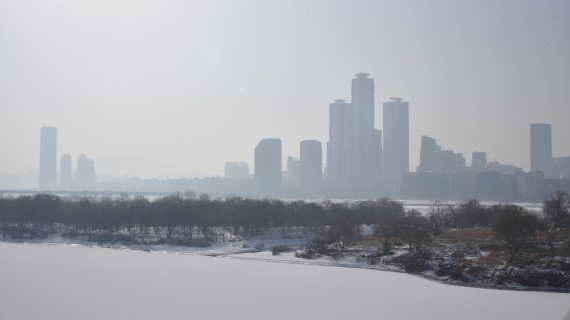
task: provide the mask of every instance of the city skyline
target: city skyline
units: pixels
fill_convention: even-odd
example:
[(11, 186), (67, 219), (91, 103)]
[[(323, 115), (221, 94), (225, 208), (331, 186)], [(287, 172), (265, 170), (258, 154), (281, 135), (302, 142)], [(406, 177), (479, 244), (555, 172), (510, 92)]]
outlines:
[[(357, 73), (352, 81), (353, 100), (370, 100), (369, 115), (358, 118), (363, 113), (362, 102), (359, 109), (341, 99), (337, 99), (329, 107), (329, 140), (326, 144), (327, 148), (324, 153), (320, 140), (300, 140), (299, 157), (285, 155), (287, 159), (285, 172), (282, 163), (282, 141), (278, 138), (265, 138), (260, 141), (255, 149), (254, 169), (253, 176), (249, 175), (249, 165), (245, 162), (225, 162), (224, 177), (231, 179), (255, 179), (255, 192), (277, 195), (287, 189), (315, 195), (336, 193), (348, 195), (383, 194), (398, 193), (406, 189), (405, 182), (409, 185), (408, 173), (427, 173), (430, 180), (440, 173), (453, 174), (471, 171), (493, 171), (500, 174), (515, 175), (523, 173), (523, 168), (495, 161), (488, 162), (486, 152), (473, 151), (470, 166), (463, 154), (442, 148), (434, 138), (425, 135), (421, 136), (420, 160), (416, 170), (405, 170), (403, 164), (409, 162), (409, 104), (400, 98), (392, 98), (383, 104), (385, 135), (371, 124), (367, 130), (362, 131), (362, 122), (374, 117), (374, 104), (373, 79), (366, 73)], [(77, 160), (77, 169), (73, 175), (71, 154), (66, 153), (61, 156), (57, 171), (57, 128), (43, 125), (41, 129), (40, 140), (39, 179), (38, 190), (101, 190), (96, 185), (95, 162), (81, 153)], [(519, 177), (523, 185), (519, 188), (526, 188), (524, 179), (535, 179), (534, 174), (541, 171), (539, 186), (544, 178), (557, 179), (570, 176), (570, 156), (554, 157), (552, 151), (552, 124), (532, 122), (529, 126), (530, 138), (529, 156), (532, 168), (527, 173), (533, 173), (533, 178)], [(329, 167), (323, 165), (323, 157), (335, 165)], [(413, 179), (417, 181), (418, 177), (412, 174)], [(427, 178), (425, 174), (419, 178)]]
[[(149, 176), (141, 175), (141, 177), (150, 178), (160, 178), (183, 177), (196, 177), (219, 176), (224, 176), (224, 165), (228, 162), (227, 158), (222, 164), (222, 168), (218, 172), (211, 174), (206, 173), (195, 168), (187, 168), (179, 174), (175, 174), (163, 176)], [(416, 145), (421, 148), (421, 142), (424, 136), (429, 136), (426, 134), (422, 134), (420, 138), (409, 136), (410, 154), (418, 154), (417, 159), (410, 160), (409, 165), (409, 171), (414, 172), (421, 162), (421, 155), (420, 148), (418, 148), (418, 152), (412, 149), (412, 145)], [(550, 123), (539, 123), (531, 122), (530, 125), (545, 125), (550, 127), (550, 136), (551, 143), (549, 147), (552, 155), (550, 156), (551, 160), (554, 158), (564, 157), (566, 155), (562, 153), (555, 153), (555, 146), (560, 144), (564, 145), (563, 139), (556, 139), (555, 134), (555, 130)], [(299, 156), (299, 152), (294, 150), (291, 154), (287, 154), (283, 150), (282, 157), (282, 171), (286, 171), (286, 157), (293, 155)], [(0, 173), (11, 173), (15, 174), (31, 172), (37, 172), (39, 177), (41, 170), (30, 168), (27, 170), (22, 170), (14, 172), (7, 172), (0, 169)], [(532, 170), (532, 157), (527, 155), (525, 158), (528, 166), (519, 166), (527, 171)], [(104, 173), (101, 175), (106, 178), (118, 178), (126, 176), (138, 176), (127, 173), (120, 175), (108, 175)], [(465, 153), (461, 153), (467, 162), (472, 161), (471, 153), (468, 148)], [(397, 98), (389, 97), (390, 101), (383, 102), (384, 104), (401, 100), (401, 98)], [(244, 159), (235, 159), (248, 165), (253, 166), (253, 159), (250, 161), (241, 161)], [(327, 168), (325, 160), (327, 153), (323, 150), (323, 167)], [(491, 156), (488, 161), (502, 161), (503, 159)], [(382, 113), (381, 106), (375, 106), (376, 114)], [(382, 126), (380, 130), (376, 129), (382, 138), (384, 130)], [(346, 101), (342, 99), (337, 99), (333, 104)], [(58, 165), (57, 173), (59, 178), (61, 168)], [(524, 141), (528, 143), (528, 147), (532, 149), (532, 143), (528, 142), (525, 140)], [(289, 142), (283, 141), (283, 144), (294, 144), (294, 142)], [(412, 143), (416, 140), (420, 140), (420, 143)], [(326, 142), (329, 139), (325, 138), (322, 142)], [(58, 154), (58, 158), (63, 155)], [(523, 142), (522, 139), (517, 142)], [(383, 157), (382, 159), (383, 163), (385, 160)], [(350, 101), (347, 105), (351, 105)], [(411, 127), (409, 131), (413, 131)], [(41, 157), (41, 156), (38, 152), (38, 156)], [(378, 124), (374, 126), (377, 128)]]
[[(379, 136), (380, 148), (380, 155), (373, 156), (372, 154), (367, 155), (371, 157), (373, 164), (361, 173), (354, 171), (354, 163), (363, 159), (358, 160), (359, 155), (354, 150), (354, 145), (359, 143), (355, 136), (361, 126), (358, 121), (356, 123), (352, 114), (353, 104), (342, 99), (338, 99), (330, 104), (329, 115), (329, 140), (327, 143), (327, 148), (322, 150), (322, 157), (329, 160), (321, 162), (323, 171), (331, 180), (330, 184), (335, 185), (335, 180), (338, 173), (331, 172), (327, 165), (330, 161), (329, 149), (330, 140), (333, 135), (333, 131), (339, 129), (332, 129), (338, 125), (334, 122), (339, 121), (338, 117), (345, 118), (346, 126), (344, 130), (348, 132), (348, 136), (342, 139), (347, 139), (348, 149), (343, 150), (344, 156), (348, 158), (342, 161), (348, 161), (348, 166), (345, 179), (350, 179), (340, 184), (345, 184), (345, 188), (339, 188), (346, 190), (354, 187), (353, 181), (359, 180), (356, 176), (370, 176), (375, 167), (384, 174), (385, 166), (387, 162), (390, 167), (390, 160), (386, 160), (386, 154), (384, 150), (386, 138), (383, 127), (379, 129), (373, 124), (371, 134)], [(57, 147), (57, 127), (48, 127), (44, 125), (41, 129), (40, 154), (40, 164), (38, 172), (38, 176), (40, 180), (39, 189), (56, 189), (66, 185), (69, 186), (73, 175), (67, 172), (71, 169), (68, 164), (70, 154), (66, 153), (59, 156), (56, 151)], [(561, 166), (567, 166), (568, 156), (563, 154), (559, 155), (555, 155), (552, 150), (555, 139), (553, 139), (552, 126), (550, 123), (530, 123), (530, 127), (529, 154), (528, 155), (530, 167), (528, 169), (520, 167), (513, 166), (514, 170), (539, 171), (544, 171), (546, 176), (551, 176), (556, 162)], [(403, 135), (400, 140), (405, 142), (408, 138), (408, 147), (401, 149), (410, 152), (409, 141), (413, 138), (408, 136), (410, 129), (407, 123), (409, 118), (409, 104), (400, 98), (389, 97), (390, 101), (383, 102), (382, 111), (386, 120), (384, 126), (390, 126), (397, 129), (399, 135)], [(467, 159), (463, 153), (456, 153), (452, 150), (442, 150), (441, 146), (437, 145), (434, 139), (426, 135), (422, 135), (419, 151), (420, 156), (418, 160), (418, 166), (409, 161), (409, 156), (404, 153), (399, 156), (398, 161), (391, 161), (395, 163), (402, 163), (409, 162), (409, 171), (399, 171), (403, 173), (412, 172), (422, 172), (434, 170), (435, 166), (432, 163), (432, 169), (428, 169), (422, 168), (422, 157), (426, 141), (438, 148), (440, 152), (444, 154), (449, 153), (450, 157), (450, 161), (457, 163), (458, 160), (464, 164), (458, 168), (466, 167)], [(236, 162), (226, 161), (224, 165), (223, 173), (209, 176), (223, 176), (233, 178), (244, 178), (249, 176), (248, 162), (240, 161)], [(75, 188), (82, 186), (89, 187), (94, 185), (96, 179), (93, 160), (87, 158), (81, 153), (78, 160), (78, 168), (83, 162), (86, 167), (92, 166), (94, 168), (86, 170), (93, 172), (88, 175), (87, 182), (76, 183)], [(299, 150), (292, 156), (281, 151), (281, 172), (287, 172), (288, 168), (288, 162), (292, 160), (299, 162), (300, 154)], [(372, 85), (371, 99), (372, 99), (371, 105), (375, 111), (373, 86), (374, 84), (374, 79), (368, 78), (370, 74), (366, 73), (357, 73), (353, 79), (353, 93), (354, 91), (354, 81), (360, 79), (370, 80)], [(487, 152), (472, 151), (471, 163), (482, 160), (474, 157), (475, 155), (480, 156), (484, 156), (486, 162)], [(56, 169), (45, 170), (42, 178), (42, 166), (47, 167), (53, 167), (53, 153), (57, 159), (61, 157), (60, 162), (56, 162)], [(495, 170), (502, 171), (503, 164), (496, 159), (493, 160), (488, 162), (491, 166), (496, 165)], [(232, 174), (228, 175), (228, 165), (230, 165), (230, 171), (237, 170), (242, 172), (233, 177)], [(76, 176), (79, 172), (79, 180), (85, 180), (82, 176), (84, 170), (75, 171)], [(539, 160), (541, 165), (536, 164), (533, 168), (533, 161), (537, 163), (536, 157), (543, 157)], [(42, 152), (51, 154), (49, 157), (42, 156)], [(344, 115), (338, 113), (344, 108), (346, 111)], [(389, 167), (388, 172), (394, 172), (393, 168)], [(394, 182), (394, 177), (390, 177), (388, 180)], [(331, 151), (331, 153), (334, 158), (335, 150)], [(394, 112), (401, 112), (405, 112), (401, 114), (394, 114)], [(373, 145), (369, 151), (374, 151)], [(48, 142), (44, 143), (44, 139), (48, 139)], [(85, 161), (92, 163), (85, 165)], [(252, 167), (256, 164), (254, 159)], [(374, 117), (374, 111), (372, 111), (372, 117)], [(359, 138), (364, 139), (364, 135)], [(50, 134), (46, 133), (49, 129)], [(383, 176), (384, 180), (388, 177)], [(389, 128), (389, 131), (395, 129)], [(309, 140), (320, 142), (318, 140)], [(285, 162), (282, 160), (288, 158)], [(209, 175), (203, 175), (204, 178)], [(47, 164), (46, 161), (52, 163)], [(244, 169), (247, 174), (244, 174)], [(390, 155), (391, 152), (386, 153)]]
[[(471, 150), (486, 150), (489, 162), (495, 159), (529, 169), (528, 151), (528, 123), (540, 122), (552, 123), (554, 137), (570, 136), (565, 120), (570, 117), (570, 92), (565, 88), (570, 81), (570, 41), (568, 37), (570, 4), (563, 1), (458, 4), (454, 2), (404, 3), (362, 1), (359, 6), (352, 3), (304, 2), (271, 3), (257, 2), (229, 3), (159, 4), (151, 1), (61, 5), (48, 1), (35, 1), (29, 9), (17, 1), (0, 3), (0, 41), (5, 49), (0, 52), (0, 107), (4, 116), (0, 119), (0, 173), (36, 171), (38, 154), (37, 127), (45, 122), (68, 138), (57, 146), (74, 155), (84, 152), (97, 160), (99, 176), (173, 177), (222, 174), (226, 160), (253, 163), (252, 147), (263, 137), (281, 137), (284, 156), (297, 153), (298, 142), (306, 138), (327, 142), (328, 126), (326, 117), (329, 102), (339, 98), (350, 99), (351, 93), (346, 81), (356, 72), (368, 72), (375, 78), (376, 125), (383, 122), (380, 104), (393, 96), (405, 98), (414, 109), (410, 117), (410, 170), (418, 166), (421, 135), (435, 136), (440, 143), (464, 155), (469, 164)], [(560, 138), (553, 140), (554, 157), (570, 153), (569, 145)], [(292, 14), (297, 18), (294, 26), (285, 18)], [(220, 29), (221, 21), (233, 28)], [(10, 137), (19, 137), (16, 145)]]
[[(326, 144), (326, 157), (330, 166), (323, 166), (323, 144), (317, 140), (301, 140), (299, 146), (298, 157), (287, 155), (286, 172), (282, 169), (282, 140), (278, 138), (265, 138), (259, 141), (254, 151), (253, 185), (250, 181), (249, 167), (246, 162), (226, 162), (224, 171), (227, 181), (222, 181), (191, 184), (183, 180), (163, 181), (152, 179), (137, 187), (115, 184), (120, 190), (154, 190), (189, 191), (197, 187), (206, 193), (238, 194), (277, 197), (281, 196), (314, 197), (346, 196), (351, 197), (405, 196), (410, 197), (460, 197), (476, 195), (485, 199), (537, 199), (553, 188), (567, 188), (570, 176), (570, 156), (554, 157), (552, 151), (552, 125), (544, 123), (530, 123), (529, 128), (531, 170), (525, 172), (522, 168), (494, 160), (489, 162), (485, 151), (473, 151), (471, 164), (467, 165), (465, 155), (439, 146), (436, 139), (425, 135), (421, 137), (420, 161), (416, 171), (409, 171), (409, 103), (393, 97), (383, 104), (384, 124), (383, 131), (376, 128), (370, 119), (374, 118), (374, 80), (366, 73), (357, 73), (352, 80), (351, 90), (353, 94), (350, 104), (341, 99), (334, 100), (329, 109), (329, 140)], [(43, 125), (41, 129), (40, 142), (40, 163), (39, 190), (97, 191), (111, 191), (108, 184), (96, 184), (95, 162), (82, 154), (77, 158), (77, 170), (72, 174), (72, 156), (68, 153), (62, 154), (60, 162), (60, 179), (56, 182), (57, 128)]]
[(544, 319), (570, 317), (570, 67), (570, 0), (407, 0), (79, 0), (0, 0), (0, 309), (0, 319), (147, 319), (192, 317), (210, 319), (357, 319), (371, 317), (393, 319)]
[[(487, 162), (487, 153), (483, 151), (472, 151), (471, 165), (467, 165), (465, 154), (442, 148), (434, 138), (422, 134), (419, 164), (415, 170), (409, 170), (410, 136), (410, 104), (401, 98), (390, 97), (390, 101), (382, 102), (383, 126), (380, 130), (374, 125), (375, 109), (374, 79), (366, 72), (353, 75), (351, 87), (352, 96), (349, 103), (342, 99), (333, 100), (329, 108), (329, 137), (324, 153), (321, 141), (315, 140), (302, 140), (299, 144), (298, 156), (287, 155), (286, 170), (283, 170), (282, 140), (278, 138), (265, 138), (259, 141), (254, 151), (253, 188), (236, 191), (260, 195), (279, 196), (293, 192), (299, 196), (327, 196), (334, 195), (358, 197), (362, 196), (401, 195), (421, 196), (436, 190), (442, 195), (459, 196), (483, 188), (488, 190), (491, 185), (495, 188), (494, 194), (513, 196), (537, 196), (542, 194), (545, 179), (567, 179), (570, 175), (570, 156), (554, 157), (552, 150), (552, 125), (547, 123), (530, 123), (529, 132), (531, 169), (525, 172), (523, 168), (493, 160)], [(41, 126), (38, 190), (104, 190), (97, 182), (94, 161), (81, 153), (77, 160), (77, 169), (73, 175), (72, 156), (68, 153), (62, 154), (57, 171), (57, 127)], [(224, 168), (224, 178), (244, 180), (250, 179), (249, 166), (245, 161), (236, 162), (226, 161)], [(222, 188), (228, 190), (235, 188), (236, 184), (221, 183)], [(424, 187), (430, 184), (437, 186), (426, 193)], [(501, 179), (511, 179), (507, 188)], [(323, 158), (328, 160), (323, 166)], [(180, 185), (183, 189), (189, 186)]]

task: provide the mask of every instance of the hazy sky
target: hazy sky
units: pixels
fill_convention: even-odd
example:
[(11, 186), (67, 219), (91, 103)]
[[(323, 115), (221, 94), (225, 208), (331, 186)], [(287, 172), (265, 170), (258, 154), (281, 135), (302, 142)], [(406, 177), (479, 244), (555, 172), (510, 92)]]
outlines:
[(68, 0), (0, 0), (0, 172), (13, 173), (38, 170), (40, 126), (44, 123), (58, 128), (58, 156), (68, 151), (75, 159), (82, 152), (95, 159), (98, 175), (161, 177), (190, 175), (194, 170), (215, 175), (223, 172), (224, 161), (247, 161), (253, 168), (253, 150), (260, 138), (277, 137), (283, 140), (283, 156), (298, 155), (299, 142), (304, 139), (328, 140), (328, 106), (336, 98), (350, 99), (350, 80), (356, 72), (369, 72), (375, 80), (377, 127), (381, 129), (381, 103), (394, 95), (410, 102), (411, 170), (418, 166), (421, 135), (433, 136), (443, 147), (466, 153), (469, 164), (471, 151), (488, 151), (488, 158), (529, 168), (529, 122), (552, 122), (555, 155), (570, 155), (570, 1), (353, 1), (265, 1)]

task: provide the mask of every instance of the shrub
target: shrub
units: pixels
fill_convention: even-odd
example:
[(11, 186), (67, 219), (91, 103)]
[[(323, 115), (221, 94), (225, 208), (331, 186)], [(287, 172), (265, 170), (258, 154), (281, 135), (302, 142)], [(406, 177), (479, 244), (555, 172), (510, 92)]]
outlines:
[(521, 284), (526, 286), (537, 287), (543, 286), (556, 287), (561, 287), (568, 284), (562, 273), (550, 271), (546, 272), (537, 271), (524, 274), (520, 274), (515, 277), (515, 281)]
[(446, 276), (454, 280), (458, 280), (464, 282), (469, 282), (469, 277), (465, 273), (465, 266), (462, 264), (447, 263), (440, 264), (435, 272), (435, 276), (442, 277)]
[(293, 250), (289, 247), (284, 245), (277, 245), (272, 248), (272, 255), (278, 255), (284, 252), (290, 252)]
[(400, 266), (407, 272), (418, 272), (426, 270), (430, 268), (431, 253), (427, 250), (422, 250), (417, 252), (405, 254), (392, 258), (390, 262)]

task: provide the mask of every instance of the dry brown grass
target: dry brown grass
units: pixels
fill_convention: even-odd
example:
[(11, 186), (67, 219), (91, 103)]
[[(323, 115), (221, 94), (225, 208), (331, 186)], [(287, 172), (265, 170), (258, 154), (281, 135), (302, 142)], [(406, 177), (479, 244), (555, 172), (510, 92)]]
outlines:
[(452, 242), (461, 242), (465, 244), (477, 244), (490, 243), (495, 241), (494, 236), (492, 229), (488, 228), (480, 229), (454, 230), (448, 230), (443, 233), (436, 238), (437, 241)]
[(363, 245), (376, 246), (380, 246), (381, 244), (382, 238), (379, 234), (374, 233), (373, 234), (361, 237), (360, 239), (354, 241), (355, 246), (356, 245)]

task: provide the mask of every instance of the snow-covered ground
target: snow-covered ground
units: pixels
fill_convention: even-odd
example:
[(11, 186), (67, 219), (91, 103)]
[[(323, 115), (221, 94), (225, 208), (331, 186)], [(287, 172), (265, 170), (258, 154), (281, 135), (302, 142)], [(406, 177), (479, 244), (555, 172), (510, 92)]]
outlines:
[[(108, 249), (61, 245), (0, 243), (0, 319), (199, 319), (457, 319), (562, 319), (570, 308), (570, 294), (480, 289), (446, 285), (405, 274), (372, 270), (283, 263), (271, 263), (249, 259), (247, 253), (240, 259), (195, 255)], [(259, 258), (271, 258), (271, 254), (267, 253)]]
[[(103, 247), (117, 249), (129, 249), (147, 251), (153, 251), (184, 254), (196, 254), (217, 256), (218, 255), (227, 255), (271, 250), (275, 245), (285, 245), (294, 248), (299, 248), (308, 242), (315, 235), (310, 231), (297, 230), (296, 228), (289, 228), (285, 232), (280, 229), (266, 229), (260, 235), (235, 236), (226, 231), (216, 230), (212, 242), (206, 241), (209, 245), (204, 247), (196, 246), (188, 246), (168, 244), (152, 244), (151, 242), (143, 244), (133, 243), (128, 244), (116, 243), (117, 244), (109, 243), (98, 244), (97, 242), (89, 241), (86, 236), (68, 237), (64, 237), (59, 234), (50, 234), (46, 239), (21, 239), (22, 242), (47, 244), (56, 245), (81, 245), (89, 247)], [(8, 237), (4, 237), (0, 236), (0, 241), (13, 242), (14, 240)], [(370, 233), (370, 228), (365, 226), (363, 229)], [(129, 234), (126, 230), (117, 233)], [(226, 234), (223, 239), (221, 233)]]

